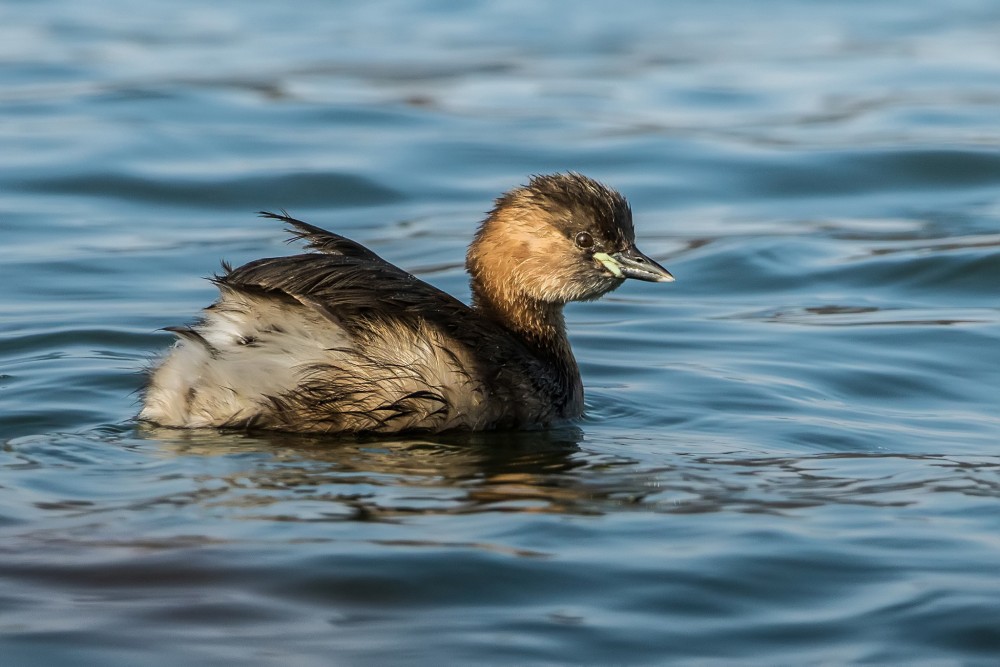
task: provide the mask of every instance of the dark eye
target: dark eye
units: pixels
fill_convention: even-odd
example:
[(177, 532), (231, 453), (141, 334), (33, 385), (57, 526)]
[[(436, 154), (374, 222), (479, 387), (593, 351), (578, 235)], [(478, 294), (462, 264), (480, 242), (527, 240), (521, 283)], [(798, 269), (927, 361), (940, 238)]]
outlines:
[(587, 232), (581, 232), (576, 235), (575, 240), (576, 245), (581, 248), (590, 248), (594, 245), (594, 241), (592, 235)]

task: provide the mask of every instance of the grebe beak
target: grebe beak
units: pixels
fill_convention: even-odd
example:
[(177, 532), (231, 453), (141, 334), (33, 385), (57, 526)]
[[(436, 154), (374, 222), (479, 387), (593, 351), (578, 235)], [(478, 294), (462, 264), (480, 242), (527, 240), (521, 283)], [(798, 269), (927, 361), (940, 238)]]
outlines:
[(674, 276), (666, 269), (652, 259), (645, 255), (633, 245), (625, 250), (611, 254), (603, 253), (594, 253), (593, 258), (616, 277), (621, 278), (628, 278), (653, 282), (671, 282), (675, 280)]

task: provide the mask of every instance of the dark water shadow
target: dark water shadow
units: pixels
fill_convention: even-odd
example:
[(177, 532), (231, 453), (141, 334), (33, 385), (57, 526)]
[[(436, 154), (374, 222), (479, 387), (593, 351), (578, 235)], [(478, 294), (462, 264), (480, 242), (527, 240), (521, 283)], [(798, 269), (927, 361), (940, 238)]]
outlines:
[[(190, 502), (227, 506), (235, 518), (307, 522), (326, 521), (404, 522), (410, 517), (495, 513), (556, 514), (600, 516), (632, 511), (666, 514), (766, 514), (791, 516), (817, 508), (839, 506), (904, 507), (928, 502), (929, 495), (944, 492), (950, 502), (961, 495), (996, 495), (998, 462), (993, 458), (973, 466), (965, 457), (858, 453), (825, 453), (791, 457), (701, 450), (678, 442), (595, 442), (581, 448), (586, 434), (578, 428), (521, 433), (451, 434), (416, 438), (338, 439), (271, 433), (239, 434), (208, 431), (181, 431), (140, 426), (139, 436), (156, 439), (157, 451), (202, 469), (214, 489), (208, 498), (190, 497)], [(214, 459), (228, 460), (228, 464), (212, 465)]]
[(196, 457), (209, 460), (206, 473), (213, 469), (210, 459), (249, 457), (249, 462), (236, 472), (223, 472), (215, 479), (229, 486), (223, 502), (261, 509), (305, 500), (326, 503), (328, 511), (301, 515), (283, 514), (281, 519), (292, 521), (335, 520), (394, 521), (410, 515), (475, 513), (484, 511), (511, 512), (597, 513), (589, 472), (597, 463), (578, 447), (584, 433), (576, 426), (544, 431), (485, 433), (457, 433), (404, 438), (390, 437), (333, 438), (281, 433), (229, 433), (206, 430), (185, 431), (140, 425), (136, 432), (140, 437), (155, 439), (159, 451), (181, 458)]

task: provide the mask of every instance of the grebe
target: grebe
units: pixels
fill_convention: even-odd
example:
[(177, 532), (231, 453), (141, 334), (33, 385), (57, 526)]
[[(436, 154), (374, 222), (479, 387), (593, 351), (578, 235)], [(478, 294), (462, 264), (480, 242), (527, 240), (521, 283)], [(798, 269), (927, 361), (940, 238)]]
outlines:
[(565, 330), (563, 307), (567, 302), (594, 300), (620, 286), (626, 278), (658, 282), (673, 281), (671, 273), (635, 248), (631, 209), (622, 194), (580, 174), (565, 173), (532, 177), (527, 185), (501, 195), (479, 228), (468, 250), (466, 266), (471, 278), (471, 307), (386, 261), (358, 243), (290, 217), (266, 212), (261, 215), (281, 221), (314, 252), (287, 257), (260, 259), (214, 277), (221, 296), (192, 327), (169, 327), (180, 339), (149, 377), (139, 418), (169, 427), (258, 428), (297, 432), (348, 433), (538, 428), (582, 415), (584, 390)]

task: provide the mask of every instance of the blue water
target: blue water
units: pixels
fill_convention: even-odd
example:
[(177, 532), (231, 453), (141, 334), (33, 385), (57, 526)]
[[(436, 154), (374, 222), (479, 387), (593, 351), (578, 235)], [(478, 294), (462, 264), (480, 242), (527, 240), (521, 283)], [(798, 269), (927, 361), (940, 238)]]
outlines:
[[(888, 2), (463, 2), (298, 3), (9, 0), (0, 7), (0, 662), (6, 665), (654, 664), (741, 665), (872, 664), (993, 665), (1000, 659), (1000, 4), (987, 0)], [(601, 302), (571, 305), (566, 314), (587, 390), (587, 415), (577, 426), (551, 432), (363, 441), (157, 429), (134, 422), (142, 370), (172, 342), (160, 328), (188, 322), (215, 297), (208, 277), (220, 264), (294, 252), (279, 227), (254, 212), (278, 208), (358, 240), (445, 290), (467, 298), (463, 248), (494, 197), (536, 172), (581, 170), (621, 190), (632, 201), (640, 247), (678, 276), (672, 285), (629, 284)]]

